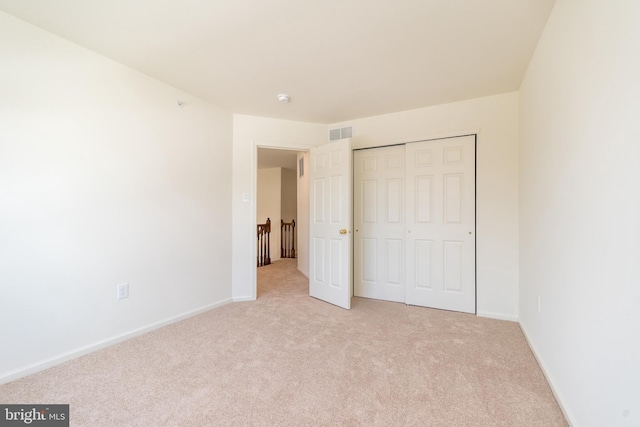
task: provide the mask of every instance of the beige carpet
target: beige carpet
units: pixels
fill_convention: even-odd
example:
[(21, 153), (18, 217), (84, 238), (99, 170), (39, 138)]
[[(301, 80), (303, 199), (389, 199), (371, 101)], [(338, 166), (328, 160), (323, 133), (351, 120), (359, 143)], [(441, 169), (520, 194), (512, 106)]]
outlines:
[(349, 312), (309, 297), (306, 279), (295, 270), (295, 260), (283, 260), (258, 269), (259, 293), (258, 301), (230, 304), (0, 387), (0, 403), (70, 403), (71, 426), (250, 426), (359, 425), (374, 426), (565, 426), (565, 420), (517, 324), (468, 315), (357, 298)]

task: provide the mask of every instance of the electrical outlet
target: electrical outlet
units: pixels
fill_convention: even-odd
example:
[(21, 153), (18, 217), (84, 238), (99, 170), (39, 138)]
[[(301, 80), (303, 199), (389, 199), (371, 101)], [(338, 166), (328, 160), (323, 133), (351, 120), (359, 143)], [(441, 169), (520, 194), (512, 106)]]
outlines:
[(537, 310), (539, 314), (541, 311), (541, 298), (542, 297), (538, 296), (537, 301)]
[(129, 296), (129, 284), (127, 283), (122, 283), (124, 284), (119, 284), (117, 287), (117, 299), (121, 299), (128, 298)]

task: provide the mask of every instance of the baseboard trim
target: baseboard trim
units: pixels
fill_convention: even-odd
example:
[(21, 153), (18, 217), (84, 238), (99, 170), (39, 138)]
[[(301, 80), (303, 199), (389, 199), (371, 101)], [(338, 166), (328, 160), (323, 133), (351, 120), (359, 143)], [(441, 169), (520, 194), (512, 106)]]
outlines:
[(238, 302), (255, 301), (256, 299), (257, 298), (250, 296), (242, 296), (240, 297), (233, 297), (232, 301), (234, 302)]
[(148, 325), (123, 334), (112, 337), (50, 358), (7, 373), (0, 376), (0, 385), (8, 383), (44, 370), (95, 351), (99, 350), (144, 334), (167, 325), (186, 319), (232, 302), (231, 297), (218, 302), (157, 322)]
[(518, 316), (507, 315), (499, 313), (487, 312), (482, 311), (478, 311), (476, 316), (487, 318), (509, 321), (514, 322), (518, 322), (519, 320)]
[(552, 392), (558, 403), (560, 408), (563, 413), (566, 420), (570, 426), (577, 426), (578, 424), (558, 389), (555, 381), (537, 350), (530, 339), (523, 324), (519, 322), (519, 326), (528, 345), (549, 385)]

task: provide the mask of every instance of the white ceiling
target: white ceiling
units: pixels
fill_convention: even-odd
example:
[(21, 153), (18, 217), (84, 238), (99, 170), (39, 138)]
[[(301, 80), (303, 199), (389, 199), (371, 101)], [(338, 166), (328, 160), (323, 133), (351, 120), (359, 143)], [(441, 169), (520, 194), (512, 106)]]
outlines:
[[(240, 113), (320, 123), (331, 123), (518, 90), (530, 58), (555, 0), (235, 0), (0, 0), (0, 9), (235, 113)], [(289, 104), (279, 104), (275, 96), (284, 91), (292, 97)]]

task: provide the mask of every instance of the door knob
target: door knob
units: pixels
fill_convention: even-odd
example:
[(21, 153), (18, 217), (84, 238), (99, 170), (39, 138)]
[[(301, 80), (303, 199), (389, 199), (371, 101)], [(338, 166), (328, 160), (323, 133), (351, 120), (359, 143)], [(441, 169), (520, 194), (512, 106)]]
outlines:
[(340, 234), (345, 235), (343, 234), (347, 234), (347, 230), (346, 229), (342, 229), (338, 232), (340, 232)]

